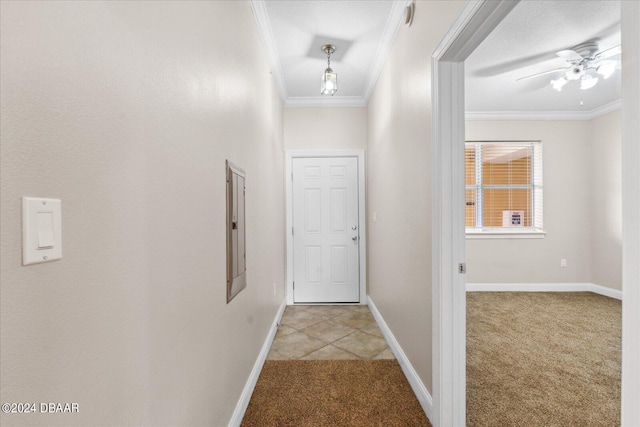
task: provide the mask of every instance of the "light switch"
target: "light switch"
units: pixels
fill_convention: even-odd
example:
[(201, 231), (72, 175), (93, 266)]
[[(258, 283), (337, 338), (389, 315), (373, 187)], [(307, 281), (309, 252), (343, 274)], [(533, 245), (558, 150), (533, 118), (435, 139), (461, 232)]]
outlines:
[(53, 217), (53, 212), (38, 212), (37, 215), (38, 237), (38, 250), (49, 249), (53, 248), (54, 244)]
[(23, 265), (27, 265), (52, 261), (62, 259), (61, 225), (61, 200), (40, 198), (23, 197), (22, 227), (23, 229)]

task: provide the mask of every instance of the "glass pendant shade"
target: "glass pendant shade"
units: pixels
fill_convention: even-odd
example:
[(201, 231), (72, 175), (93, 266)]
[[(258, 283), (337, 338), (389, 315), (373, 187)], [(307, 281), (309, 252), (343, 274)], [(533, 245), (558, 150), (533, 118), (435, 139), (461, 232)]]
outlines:
[(563, 77), (556, 80), (551, 80), (551, 84), (554, 89), (560, 92), (561, 91), (562, 91), (563, 86), (567, 84), (568, 82), (569, 81), (565, 78)]
[(337, 74), (333, 72), (332, 68), (327, 68), (322, 76), (321, 87), (321, 95), (329, 95), (333, 96), (337, 90)]
[(333, 96), (337, 90), (337, 75), (331, 68), (330, 59), (331, 61), (331, 55), (335, 52), (336, 48), (334, 45), (329, 44), (321, 46), (321, 50), (327, 55), (327, 67), (324, 72), (322, 76), (321, 87), (321, 95), (329, 95)]
[(616, 68), (616, 63), (612, 61), (604, 61), (597, 69), (597, 74), (602, 75), (604, 79), (607, 79), (615, 72)]
[(580, 82), (580, 87), (582, 90), (586, 90), (592, 88), (597, 84), (599, 79), (596, 77), (592, 77), (591, 75), (585, 74), (582, 78)]

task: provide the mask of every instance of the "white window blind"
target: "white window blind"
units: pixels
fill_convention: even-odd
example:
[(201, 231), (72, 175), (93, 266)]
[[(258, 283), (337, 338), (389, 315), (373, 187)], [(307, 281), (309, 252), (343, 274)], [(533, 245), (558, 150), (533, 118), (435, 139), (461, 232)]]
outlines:
[(465, 146), (466, 202), (466, 227), (475, 231), (487, 231), (494, 232), (498, 230), (513, 232), (522, 231), (542, 231), (543, 222), (542, 149), (540, 141), (519, 141), (515, 142), (493, 141), (468, 141)]

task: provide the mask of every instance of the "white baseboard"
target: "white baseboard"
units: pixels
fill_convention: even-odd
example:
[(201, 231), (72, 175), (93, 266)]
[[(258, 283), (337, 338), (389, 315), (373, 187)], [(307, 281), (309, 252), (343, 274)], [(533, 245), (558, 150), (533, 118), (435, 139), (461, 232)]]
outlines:
[(415, 370), (404, 352), (378, 310), (370, 296), (369, 295), (368, 302), (369, 308), (388, 344), (394, 354), (419, 402), (428, 418), (432, 421), (432, 415), (433, 401), (431, 396), (427, 389)]
[(588, 291), (596, 293), (605, 296), (616, 299), (621, 300), (623, 299), (623, 295), (622, 291), (610, 288), (595, 284), (590, 284)]
[(622, 291), (609, 288), (591, 283), (466, 283), (466, 292), (591, 292), (616, 299), (622, 300)]
[(286, 301), (283, 301), (279, 308), (259, 354), (247, 381), (237, 404), (228, 425), (230, 427), (239, 427), (249, 403), (256, 384), (265, 361), (269, 352), (283, 314), (286, 307)]

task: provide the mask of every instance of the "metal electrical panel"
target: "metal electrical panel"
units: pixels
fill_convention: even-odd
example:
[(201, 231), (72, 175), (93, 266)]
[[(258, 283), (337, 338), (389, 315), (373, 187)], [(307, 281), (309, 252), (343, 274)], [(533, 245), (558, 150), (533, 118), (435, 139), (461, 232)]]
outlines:
[(242, 290), (246, 287), (245, 216), (245, 172), (227, 159), (226, 164), (227, 199), (226, 204), (227, 256), (227, 304)]

